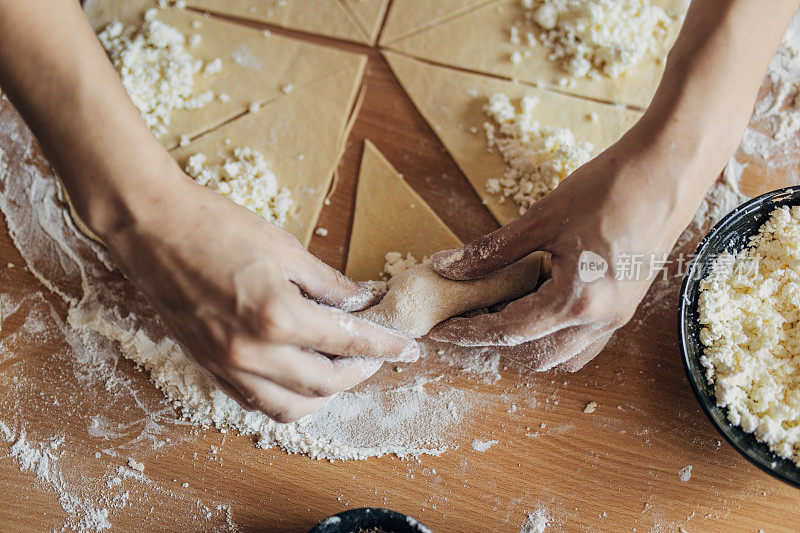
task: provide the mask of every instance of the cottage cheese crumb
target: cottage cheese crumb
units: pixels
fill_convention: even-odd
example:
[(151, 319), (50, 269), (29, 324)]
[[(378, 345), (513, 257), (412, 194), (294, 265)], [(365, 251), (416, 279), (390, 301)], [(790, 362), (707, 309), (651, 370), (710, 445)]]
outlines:
[(381, 274), (382, 278), (387, 280), (396, 275), (421, 263), (426, 264), (430, 263), (430, 259), (426, 256), (420, 261), (413, 255), (409, 253), (404, 257), (400, 252), (388, 252), (385, 256), (385, 263), (384, 268)]
[(128, 458), (127, 463), (130, 468), (139, 472), (143, 472), (144, 470), (144, 464), (133, 459), (134, 458)]
[(471, 444), (472, 448), (479, 452), (483, 453), (487, 451), (494, 445), (498, 443), (498, 440), (493, 440), (483, 441), (479, 439), (474, 439)]
[(778, 455), (800, 465), (800, 207), (781, 207), (776, 209), (745, 249), (735, 255), (723, 254), (717, 258), (709, 276), (702, 281), (698, 307), (701, 330), (700, 339), (705, 347), (700, 362), (705, 366), (707, 381), (714, 386), (717, 404), (728, 409), (728, 420), (756, 437)]
[(518, 205), (520, 214), (524, 213), (532, 204), (553, 190), (564, 179), (579, 167), (591, 159), (594, 148), (591, 144), (577, 142), (571, 129), (542, 127), (534, 118), (534, 111), (538, 100), (530, 96), (523, 97), (520, 113), (505, 94), (500, 93), (492, 96), (483, 110), (491, 120), (484, 124), (488, 150), (497, 149), (506, 163), (506, 169), (502, 177), (487, 179), (486, 191), (499, 197), (500, 202), (510, 199)]
[(263, 155), (256, 151), (245, 147), (235, 149), (232, 157), (227, 159), (223, 164), (216, 166), (206, 166), (207, 157), (203, 153), (196, 154), (189, 159), (185, 170), (196, 182), (221, 194), (281, 227), (285, 224), (294, 202), (288, 189), (279, 187), (277, 178), (267, 165)]
[(592, 401), (587, 404), (583, 410), (584, 413), (590, 414), (595, 412), (597, 406), (597, 402)]
[(669, 27), (674, 21), (661, 7), (651, 5), (650, 0), (523, 0), (526, 21), (518, 24), (511, 33), (511, 43), (515, 44), (521, 41), (520, 34), (524, 35), (527, 43), (534, 46), (542, 44), (551, 51), (549, 59), (562, 62), (563, 68), (575, 78), (607, 76), (617, 78), (635, 66), (665, 38)]
[(142, 28), (126, 27), (116, 21), (108, 25), (98, 36), (130, 97), (154, 135), (160, 137), (167, 133), (173, 111), (185, 109), (198, 109), (207, 105), (215, 97), (211, 91), (198, 91), (196, 87), (199, 77), (217, 74), (222, 68), (221, 60), (217, 59), (207, 64), (193, 56), (187, 49), (187, 39), (179, 30), (153, 18), (156, 10), (150, 10)]

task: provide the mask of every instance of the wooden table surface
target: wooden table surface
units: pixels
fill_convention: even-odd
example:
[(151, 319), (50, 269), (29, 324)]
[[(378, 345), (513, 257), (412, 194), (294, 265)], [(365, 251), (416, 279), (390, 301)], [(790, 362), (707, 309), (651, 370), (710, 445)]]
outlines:
[[(109, 408), (124, 425), (112, 444), (145, 462), (145, 480), (124, 479), (131, 493), (127, 506), (111, 511), (109, 519), (118, 530), (177, 531), (210, 530), (236, 525), (240, 531), (305, 531), (327, 516), (351, 507), (380, 506), (411, 514), (436, 531), (518, 531), (527, 513), (543, 508), (555, 530), (634, 531), (788, 531), (797, 528), (799, 492), (757, 470), (725, 443), (701, 411), (684, 376), (676, 339), (677, 276), (666, 281), (657, 282), (635, 316), (595, 361), (576, 374), (526, 373), (507, 368), (495, 385), (464, 376), (451, 376), (455, 384), (475, 390), (485, 399), (454, 441), (459, 447), (440, 456), (403, 461), (392, 456), (355, 462), (325, 462), (254, 447), (252, 439), (214, 430), (199, 430), (173, 421), (170, 409), (161, 428), (171, 441), (157, 450), (138, 439), (144, 422), (135, 416), (137, 404), (159, 405), (161, 394), (125, 360), (117, 364), (135, 392)], [(314, 37), (315, 41), (367, 53), (366, 98), (339, 169), (340, 181), (331, 205), (324, 210), (320, 223), (330, 234), (313, 239), (311, 251), (339, 269), (344, 267), (362, 140), (369, 137), (463, 240), (497, 227), (442, 146), (400, 88), (376, 50)], [(19, 320), (6, 316), (0, 339), (0, 420), (26, 424), (30, 436), (64, 435), (71, 448), (63, 466), (79, 473), (90, 499), (93, 479), (126, 462), (127, 455), (95, 457), (110, 441), (91, 435), (86, 390), (70, 369), (72, 353), (63, 339), (20, 343), (13, 341)], [(43, 531), (61, 528), (67, 517), (56, 493), (5, 455), (9, 446), (0, 440), (0, 528), (4, 531)], [(63, 315), (64, 306), (27, 271), (5, 231), (0, 238), (0, 262), (17, 265), (0, 269), (0, 293), (18, 298), (41, 291), (45, 299), (30, 299), (27, 308)], [(474, 438), (499, 441), (483, 454), (469, 446)], [(691, 479), (682, 482), (678, 471), (691, 464)], [(582, 412), (590, 400), (598, 403), (595, 413)], [(692, 237), (681, 250), (690, 251), (698, 239)]]

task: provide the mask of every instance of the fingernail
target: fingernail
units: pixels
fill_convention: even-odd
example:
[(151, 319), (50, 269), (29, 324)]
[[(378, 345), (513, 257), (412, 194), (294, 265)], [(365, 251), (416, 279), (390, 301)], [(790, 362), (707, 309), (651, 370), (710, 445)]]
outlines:
[(437, 268), (447, 268), (464, 257), (464, 247), (460, 248), (443, 250), (432, 255), (431, 260)]
[(386, 282), (380, 281), (368, 281), (364, 282), (358, 282), (359, 287), (363, 290), (348, 298), (341, 304), (340, 309), (346, 312), (354, 312), (362, 310), (371, 306), (380, 301), (387, 291), (387, 286)]
[(421, 351), (419, 345), (416, 341), (412, 341), (407, 344), (405, 348), (393, 362), (405, 362), (409, 363), (416, 362), (421, 356)]

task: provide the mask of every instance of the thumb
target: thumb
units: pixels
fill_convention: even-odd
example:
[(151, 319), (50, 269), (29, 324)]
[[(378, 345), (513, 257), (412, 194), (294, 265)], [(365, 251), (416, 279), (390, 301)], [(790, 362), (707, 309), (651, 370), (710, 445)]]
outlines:
[(441, 276), (455, 280), (468, 280), (482, 278), (528, 255), (535, 250), (541, 250), (549, 239), (549, 224), (536, 214), (535, 205), (525, 215), (493, 232), (482, 237), (458, 249), (446, 250), (434, 254), (431, 259), (434, 268)]
[(375, 304), (382, 298), (386, 291), (386, 283), (373, 281), (359, 282), (353, 280), (309, 254), (300, 267), (296, 269), (291, 281), (297, 285), (307, 296), (322, 304), (338, 308), (346, 312), (353, 312), (362, 310)]

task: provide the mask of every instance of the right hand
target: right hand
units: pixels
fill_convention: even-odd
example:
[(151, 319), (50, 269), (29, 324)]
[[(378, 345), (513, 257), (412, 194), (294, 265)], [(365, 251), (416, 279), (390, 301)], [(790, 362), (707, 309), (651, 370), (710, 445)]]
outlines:
[(178, 180), (165, 180), (157, 195), (150, 194), (126, 215), (129, 220), (101, 234), (117, 264), (144, 293), (192, 357), (215, 375), (221, 387), (247, 409), (260, 410), (278, 422), (291, 422), (321, 407), (337, 392), (351, 388), (377, 372), (383, 361), (414, 361), (420, 356), (417, 342), (401, 334), (347, 314), (373, 305), (383, 294), (381, 287), (352, 281), (308, 253), (294, 237), (242, 207), (192, 182), (181, 173)]

